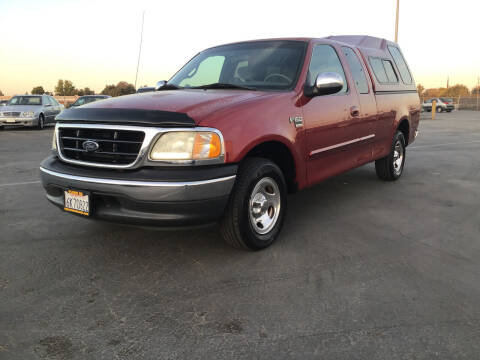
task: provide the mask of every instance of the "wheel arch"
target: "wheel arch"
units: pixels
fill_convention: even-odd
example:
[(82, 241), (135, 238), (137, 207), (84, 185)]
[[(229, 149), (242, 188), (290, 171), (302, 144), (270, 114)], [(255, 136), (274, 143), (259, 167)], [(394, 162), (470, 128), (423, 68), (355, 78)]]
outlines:
[(282, 171), (286, 180), (289, 193), (294, 192), (298, 189), (298, 159), (295, 158), (295, 153), (287, 140), (280, 138), (268, 138), (270, 139), (263, 138), (251, 143), (244, 151), (240, 161), (242, 161), (250, 157), (262, 157), (270, 160), (276, 164)]
[(396, 129), (399, 131), (401, 131), (403, 133), (405, 140), (407, 146), (409, 142), (410, 132), (410, 123), (407, 117), (402, 117), (404, 118), (401, 118)]

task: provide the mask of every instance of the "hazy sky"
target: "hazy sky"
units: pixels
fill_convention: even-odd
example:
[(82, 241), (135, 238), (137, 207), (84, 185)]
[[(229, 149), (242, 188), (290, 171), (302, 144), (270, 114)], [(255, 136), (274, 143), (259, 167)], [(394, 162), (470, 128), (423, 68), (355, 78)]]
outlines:
[[(106, 85), (123, 80), (133, 83), (135, 79), (140, 33), (142, 11), (146, 10), (143, 42), (138, 85), (152, 85), (158, 80), (167, 79), (197, 52), (207, 47), (235, 41), (261, 38), (306, 36), (311, 37), (345, 34), (365, 34), (394, 40), (395, 0), (264, 1), (260, 0), (224, 1), (211, 0), (125, 1), (98, 0), (94, 1), (50, 0), (0, 0), (0, 89), (7, 95), (29, 91), (35, 86), (41, 85), (50, 92), (59, 78), (72, 80), (77, 89), (87, 86), (99, 92)], [(427, 87), (445, 86), (448, 75), (451, 84), (463, 83), (472, 88), (480, 75), (480, 57), (479, 26), (480, 2), (476, 0), (437, 1), (419, 0), (400, 0), (399, 42), (417, 82)]]

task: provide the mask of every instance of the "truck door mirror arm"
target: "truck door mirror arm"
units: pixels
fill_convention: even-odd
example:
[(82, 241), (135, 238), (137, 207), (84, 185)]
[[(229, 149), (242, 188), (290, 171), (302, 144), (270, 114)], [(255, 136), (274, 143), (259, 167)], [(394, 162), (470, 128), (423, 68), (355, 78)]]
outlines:
[(311, 97), (317, 96), (328, 95), (337, 93), (343, 89), (344, 83), (343, 79), (338, 73), (332, 72), (324, 72), (319, 74), (316, 78), (314, 85), (310, 85), (306, 84), (304, 90), (305, 95)]

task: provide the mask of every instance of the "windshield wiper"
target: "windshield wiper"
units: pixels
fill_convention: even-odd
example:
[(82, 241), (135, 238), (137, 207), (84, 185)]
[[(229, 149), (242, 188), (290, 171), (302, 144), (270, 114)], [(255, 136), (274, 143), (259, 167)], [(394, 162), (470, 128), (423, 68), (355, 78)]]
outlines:
[(155, 91), (170, 90), (175, 90), (182, 89), (184, 88), (175, 85), (166, 83), (166, 84), (161, 87)]
[(231, 89), (250, 90), (254, 91), (258, 89), (255, 88), (244, 86), (227, 83), (214, 83), (210, 84), (192, 87), (190, 88), (193, 89)]

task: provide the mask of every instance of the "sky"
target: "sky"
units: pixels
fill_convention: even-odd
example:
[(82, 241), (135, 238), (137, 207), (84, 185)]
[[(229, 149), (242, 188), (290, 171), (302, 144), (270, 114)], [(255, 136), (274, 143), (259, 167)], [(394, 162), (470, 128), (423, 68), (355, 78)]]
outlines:
[[(335, 0), (297, 1), (244, 0), (240, 1), (194, 0), (138, 0), (134, 1), (86, 0), (0, 0), (0, 89), (6, 95), (29, 92), (35, 86), (42, 85), (46, 91), (52, 91), (58, 79), (70, 79), (77, 88), (89, 87), (99, 92), (108, 84), (115, 84), (123, 80), (134, 84), (139, 49), (142, 12), (145, 11), (143, 41), (137, 85), (153, 85), (159, 80), (167, 80), (194, 55), (205, 48), (220, 44), (244, 40), (277, 37), (322, 37), (331, 35), (354, 34), (369, 35), (394, 40), (396, 0)], [(462, 83), (471, 88), (476, 85), (480, 72), (479, 20), (480, 1), (468, 0), (447, 1), (441, 0), (400, 0), (399, 44), (412, 71), (417, 84), (421, 83), (425, 88), (446, 86), (448, 76), (451, 84)]]

